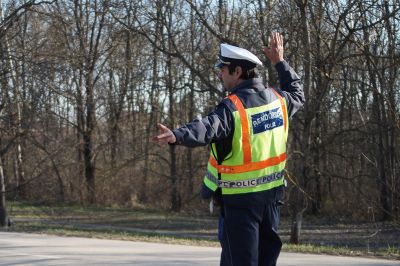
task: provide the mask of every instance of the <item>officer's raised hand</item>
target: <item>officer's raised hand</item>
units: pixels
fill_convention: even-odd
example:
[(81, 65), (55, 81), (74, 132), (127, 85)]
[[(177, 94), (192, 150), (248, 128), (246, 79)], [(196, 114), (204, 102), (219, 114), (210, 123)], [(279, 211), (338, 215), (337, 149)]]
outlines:
[(283, 61), (283, 39), (281, 34), (279, 33), (272, 33), (270, 38), (270, 42), (269, 47), (264, 48), (264, 53), (269, 60), (270, 60), (273, 65), (275, 65), (281, 61)]
[(172, 144), (176, 142), (176, 138), (172, 131), (167, 127), (163, 125), (160, 123), (158, 123), (157, 126), (160, 132), (160, 134), (154, 137), (153, 136), (153, 140), (158, 142), (162, 144), (168, 144), (168, 143)]

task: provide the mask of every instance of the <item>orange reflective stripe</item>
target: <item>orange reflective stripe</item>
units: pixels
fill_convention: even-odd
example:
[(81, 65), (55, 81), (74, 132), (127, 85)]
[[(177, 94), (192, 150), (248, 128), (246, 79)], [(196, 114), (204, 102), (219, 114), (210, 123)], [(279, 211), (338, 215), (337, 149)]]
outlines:
[(249, 163), (250, 163), (252, 159), (250, 141), (250, 133), (247, 115), (244, 107), (242, 103), (236, 95), (232, 94), (227, 97), (232, 101), (239, 113), (240, 118), (241, 122), (242, 134), (243, 158), (243, 160), (244, 164)]
[(286, 159), (286, 153), (283, 153), (278, 156), (270, 158), (267, 159), (262, 161), (256, 162), (250, 162), (246, 164), (232, 166), (222, 165), (218, 165), (218, 164), (214, 157), (210, 157), (209, 162), (214, 168), (216, 168), (219, 173), (227, 173), (232, 174), (241, 173), (263, 169), (267, 167), (273, 166), (285, 161)]
[(286, 112), (287, 114), (286, 107), (284, 101), (282, 97), (275, 89), (271, 88), (272, 90), (276, 95), (280, 101), (283, 114), (284, 128), (286, 132), (287, 126), (287, 116)]
[[(219, 165), (215, 158), (212, 156), (210, 157), (209, 162), (213, 167), (217, 169), (218, 173), (232, 174), (241, 173), (259, 170), (272, 166), (278, 165), (286, 160), (286, 153), (283, 153), (275, 157), (269, 158), (265, 160), (257, 162), (252, 162), (252, 158), (250, 142), (250, 133), (248, 119), (247, 114), (243, 105), (239, 98), (236, 95), (232, 94), (228, 96), (238, 111), (241, 122), (242, 135), (243, 159), (243, 165), (226, 166), (228, 165)], [(284, 100), (281, 95), (273, 89), (272, 89), (280, 101), (283, 114), (284, 125), (284, 129), (287, 130), (287, 112)]]

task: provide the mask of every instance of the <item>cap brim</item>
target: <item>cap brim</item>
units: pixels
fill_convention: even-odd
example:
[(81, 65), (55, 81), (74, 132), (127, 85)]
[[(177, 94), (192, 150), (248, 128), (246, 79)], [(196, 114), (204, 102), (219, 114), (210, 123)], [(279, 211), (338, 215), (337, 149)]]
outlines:
[(222, 67), (230, 64), (232, 62), (226, 61), (224, 61), (220, 59), (219, 58), (216, 64), (215, 63), (215, 68), (222, 68)]
[(217, 62), (219, 63), (215, 64), (215, 68), (221, 68), (226, 65), (226, 64), (222, 62)]

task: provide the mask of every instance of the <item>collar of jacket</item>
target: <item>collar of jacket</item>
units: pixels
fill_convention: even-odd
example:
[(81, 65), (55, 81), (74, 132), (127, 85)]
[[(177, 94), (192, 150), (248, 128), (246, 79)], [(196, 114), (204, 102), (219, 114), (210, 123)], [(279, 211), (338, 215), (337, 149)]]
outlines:
[(252, 89), (256, 91), (260, 91), (265, 89), (265, 86), (264, 86), (261, 78), (255, 78), (251, 79), (245, 80), (238, 85), (234, 88), (233, 88), (231, 93), (237, 93), (240, 91), (245, 90)]

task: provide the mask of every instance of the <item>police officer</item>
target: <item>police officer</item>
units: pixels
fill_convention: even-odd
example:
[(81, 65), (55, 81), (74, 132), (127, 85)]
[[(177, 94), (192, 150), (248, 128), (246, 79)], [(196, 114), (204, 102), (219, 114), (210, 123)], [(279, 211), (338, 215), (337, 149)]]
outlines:
[(192, 121), (179, 128), (172, 130), (161, 124), (157, 124), (160, 134), (154, 138), (158, 142), (192, 147), (210, 145), (211, 150), (206, 173), (203, 184), (203, 194), (222, 193), (223, 228), (220, 232), (222, 249), (221, 265), (257, 266), (256, 265), (270, 266), (275, 265), (281, 249), (282, 243), (277, 232), (279, 220), (279, 203), (283, 196), (284, 182), (284, 171), (286, 160), (286, 144), (288, 133), (289, 119), (303, 104), (305, 99), (301, 82), (299, 77), (283, 58), (283, 41), (280, 33), (272, 33), (268, 47), (263, 52), (275, 67), (278, 73), (280, 84), (280, 88), (266, 88), (261, 79), (257, 77), (256, 66), (262, 66), (262, 62), (248, 50), (227, 44), (221, 44), (219, 61), (216, 66), (219, 70), (218, 76), (229, 95), (219, 103), (215, 110), (203, 118)]

